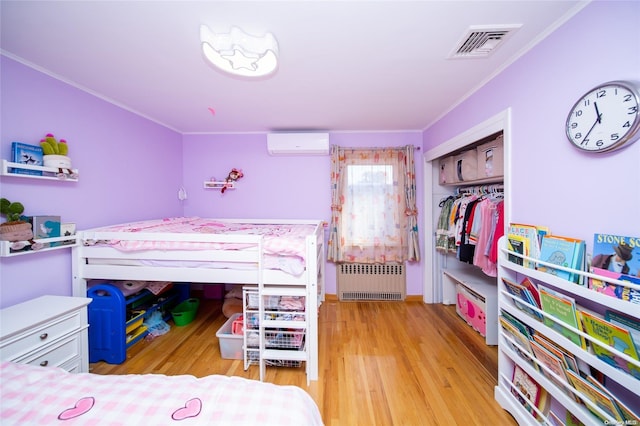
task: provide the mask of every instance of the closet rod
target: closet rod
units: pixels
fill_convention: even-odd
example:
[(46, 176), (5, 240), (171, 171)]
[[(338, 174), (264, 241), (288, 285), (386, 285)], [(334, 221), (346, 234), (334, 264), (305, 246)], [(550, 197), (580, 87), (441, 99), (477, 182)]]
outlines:
[(492, 184), (490, 185), (480, 185), (465, 187), (461, 187), (457, 188), (457, 194), (464, 194), (468, 193), (473, 194), (484, 194), (500, 192), (504, 192), (504, 184)]

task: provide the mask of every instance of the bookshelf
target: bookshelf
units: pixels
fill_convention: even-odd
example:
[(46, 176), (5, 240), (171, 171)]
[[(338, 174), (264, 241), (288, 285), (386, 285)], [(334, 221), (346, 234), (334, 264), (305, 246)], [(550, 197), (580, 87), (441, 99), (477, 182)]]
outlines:
[[(604, 376), (606, 388), (637, 414), (640, 406), (640, 396), (637, 390), (640, 386), (640, 380), (625, 372), (612, 366), (595, 356), (591, 351), (573, 343), (568, 339), (516, 307), (513, 296), (508, 293), (502, 282), (503, 277), (516, 282), (528, 277), (536, 283), (552, 289), (575, 299), (578, 305), (597, 311), (614, 310), (640, 320), (640, 305), (606, 295), (547, 273), (515, 264), (506, 257), (510, 254), (532, 261), (536, 259), (508, 252), (504, 236), (500, 242), (498, 270), (498, 309), (499, 315), (505, 312), (511, 315), (538, 334), (545, 336), (574, 355), (581, 370), (592, 372), (596, 370)], [(501, 329), (498, 340), (498, 384), (495, 389), (495, 398), (503, 408), (511, 413), (520, 425), (540, 425), (539, 420), (534, 418), (518, 401), (511, 391), (511, 378), (516, 365), (522, 369), (547, 391), (551, 399), (550, 408), (560, 419), (565, 419), (568, 412), (586, 425), (602, 425), (603, 421), (591, 412), (586, 405), (579, 403), (576, 399), (588, 400), (585, 395), (568, 385), (557, 384), (549, 378), (558, 378), (532, 355), (527, 357), (526, 351), (516, 351), (513, 344), (514, 340)], [(619, 424), (620, 421), (610, 416), (599, 407), (590, 406), (603, 416), (607, 424)], [(572, 270), (583, 277), (585, 284), (590, 277), (621, 284), (588, 272)], [(593, 338), (580, 330), (571, 329), (588, 340)], [(627, 357), (629, 361), (640, 368), (640, 362)], [(548, 421), (549, 413), (537, 413)], [(624, 358), (624, 354), (611, 348), (612, 352)], [(636, 288), (640, 288), (628, 283), (624, 284)], [(545, 312), (536, 310), (546, 316)]]

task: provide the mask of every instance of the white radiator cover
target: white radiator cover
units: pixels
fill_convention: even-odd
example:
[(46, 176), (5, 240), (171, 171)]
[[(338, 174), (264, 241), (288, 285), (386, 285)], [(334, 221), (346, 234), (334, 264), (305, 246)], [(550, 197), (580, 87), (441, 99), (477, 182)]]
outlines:
[(405, 300), (406, 294), (406, 268), (404, 264), (371, 264), (349, 263), (342, 263), (337, 265), (336, 271), (336, 279), (338, 296), (340, 301), (374, 300), (387, 300), (400, 301)]

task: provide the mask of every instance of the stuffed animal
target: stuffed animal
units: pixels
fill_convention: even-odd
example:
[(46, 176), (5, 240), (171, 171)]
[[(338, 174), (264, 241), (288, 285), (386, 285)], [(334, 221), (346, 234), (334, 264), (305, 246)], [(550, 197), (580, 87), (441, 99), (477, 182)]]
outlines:
[[(68, 156), (68, 145), (66, 140), (62, 139), (58, 142), (52, 133), (48, 133), (44, 138), (40, 140), (40, 146), (42, 147), (44, 155), (58, 155), (66, 157)], [(58, 168), (57, 178), (64, 179), (68, 176), (75, 179), (79, 176), (70, 167), (70, 160), (66, 159), (69, 165), (66, 167), (53, 166)]]
[(66, 140), (62, 139), (58, 142), (52, 133), (48, 133), (43, 140), (41, 138), (40, 145), (43, 150), (43, 155), (57, 155), (68, 156), (68, 146)]
[(234, 168), (229, 172), (229, 173), (226, 179), (225, 178), (225, 183), (221, 190), (221, 193), (225, 193), (226, 189), (232, 187), (234, 182), (243, 177), (244, 176), (242, 170)]
[(14, 242), (10, 249), (18, 250), (26, 246), (25, 241), (29, 241), (34, 249), (39, 249), (42, 245), (38, 244), (33, 241), (33, 233), (31, 224), (20, 219), (21, 215), (24, 211), (24, 206), (18, 202), (11, 202), (3, 197), (0, 201), (0, 213), (6, 216), (7, 221), (0, 225), (0, 240), (5, 241)]

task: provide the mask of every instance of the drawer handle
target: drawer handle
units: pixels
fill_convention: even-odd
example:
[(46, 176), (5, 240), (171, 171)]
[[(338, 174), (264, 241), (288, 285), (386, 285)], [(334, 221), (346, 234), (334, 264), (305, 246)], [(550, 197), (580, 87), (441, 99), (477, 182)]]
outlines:
[(46, 361), (42, 361), (40, 364), (40, 366), (45, 367), (48, 365), (48, 360), (44, 360)]
[(40, 338), (40, 340), (44, 340), (48, 338), (48, 333), (44, 333), (39, 336)]

